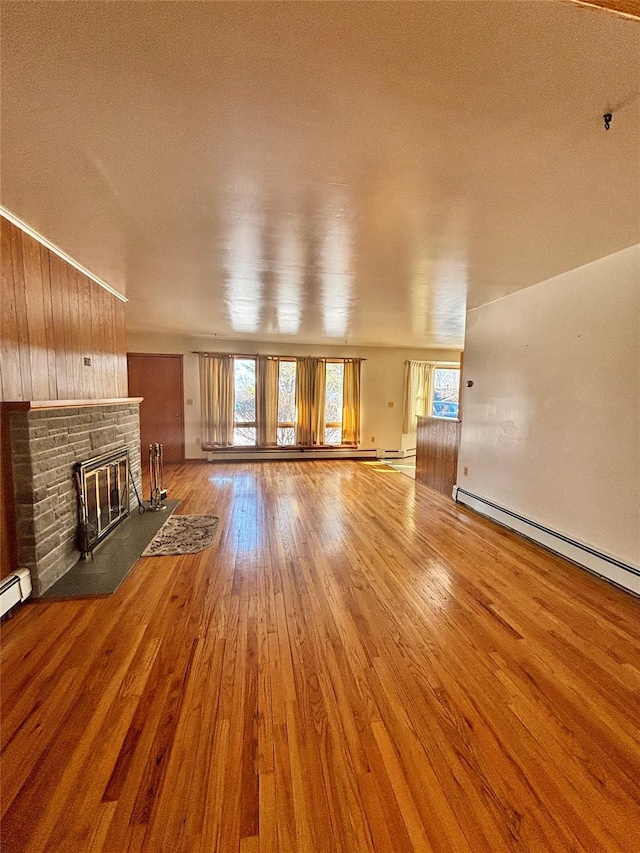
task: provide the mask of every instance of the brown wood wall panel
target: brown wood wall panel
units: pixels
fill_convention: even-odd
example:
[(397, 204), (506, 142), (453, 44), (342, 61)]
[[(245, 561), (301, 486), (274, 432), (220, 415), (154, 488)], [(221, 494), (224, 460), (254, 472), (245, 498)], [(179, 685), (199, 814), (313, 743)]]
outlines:
[(11, 237), (11, 233), (8, 228), (2, 227), (1, 232), (1, 252), (2, 256), (1, 273), (1, 283), (2, 295), (0, 317), (0, 356), (2, 367), (0, 374), (0, 399), (5, 399), (4, 388), (14, 388), (19, 387), (21, 391), (20, 353), (15, 344), (17, 324), (16, 303), (13, 279)]
[[(5, 401), (49, 399), (90, 399), (125, 397), (127, 392), (124, 310), (122, 302), (5, 219), (0, 217), (2, 244), (1, 344), (0, 357), (0, 399)], [(84, 367), (84, 356), (92, 358), (92, 367)]]
[(43, 284), (43, 301), (45, 332), (45, 343), (47, 355), (47, 364), (48, 384), (50, 399), (57, 399), (57, 384), (54, 329), (50, 266), (49, 259), (50, 252), (44, 246), (40, 246), (40, 253)]
[[(19, 382), (16, 386), (16, 392), (22, 394), (17, 399), (25, 400), (33, 398), (31, 369), (28, 344), (27, 307), (26, 302), (22, 242), (22, 232), (12, 226), (10, 260), (12, 269), (16, 314), (15, 344), (19, 354)], [(2, 263), (8, 263), (8, 260), (3, 259)], [(12, 389), (7, 389), (10, 395)], [(4, 221), (0, 225), (4, 228)], [(8, 395), (6, 399), (12, 399)]]
[(416, 453), (416, 480), (441, 493), (450, 496), (456, 481), (458, 449), (460, 432), (460, 421), (447, 420), (439, 418), (418, 417)]

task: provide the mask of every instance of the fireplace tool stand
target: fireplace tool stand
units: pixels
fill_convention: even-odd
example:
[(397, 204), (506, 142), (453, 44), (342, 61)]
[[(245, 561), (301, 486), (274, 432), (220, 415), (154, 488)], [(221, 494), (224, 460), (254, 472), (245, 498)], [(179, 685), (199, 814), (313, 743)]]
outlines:
[(149, 511), (160, 511), (166, 509), (167, 490), (164, 486), (163, 444), (154, 443), (149, 446), (150, 499), (149, 504)]

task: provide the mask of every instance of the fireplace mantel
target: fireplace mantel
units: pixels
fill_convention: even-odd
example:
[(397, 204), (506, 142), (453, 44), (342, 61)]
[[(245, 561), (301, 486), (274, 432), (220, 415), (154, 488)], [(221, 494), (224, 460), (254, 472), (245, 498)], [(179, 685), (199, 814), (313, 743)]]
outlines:
[(86, 399), (74, 400), (20, 401), (7, 401), (2, 403), (2, 408), (11, 411), (25, 411), (70, 408), (80, 408), (96, 406), (127, 405), (141, 403), (144, 398), (140, 397), (127, 397), (123, 398)]

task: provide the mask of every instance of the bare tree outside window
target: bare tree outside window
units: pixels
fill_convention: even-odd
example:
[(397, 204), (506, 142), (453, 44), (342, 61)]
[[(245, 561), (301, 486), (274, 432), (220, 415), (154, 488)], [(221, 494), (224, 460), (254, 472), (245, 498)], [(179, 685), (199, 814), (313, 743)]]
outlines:
[(326, 362), (326, 391), (325, 414), (325, 431), (324, 442), (328, 445), (338, 445), (342, 443), (342, 419), (344, 362)]
[(255, 446), (256, 442), (256, 361), (252, 358), (234, 358), (235, 397), (234, 426), (234, 445), (247, 446)]
[(434, 374), (434, 386), (432, 412), (432, 416), (453, 419), (458, 419), (459, 401), (460, 369), (455, 368), (444, 368), (436, 367)]
[[(257, 443), (256, 412), (256, 359), (252, 357), (235, 356), (234, 361), (234, 385), (235, 395), (234, 418), (234, 434), (233, 445), (238, 446), (255, 447)], [(294, 358), (281, 358), (278, 364), (278, 401), (277, 446), (296, 446), (296, 398), (297, 364)], [(326, 362), (326, 384), (324, 444), (333, 446), (342, 444), (343, 434), (342, 424), (343, 402), (344, 362), (340, 360)]]
[(278, 420), (277, 439), (278, 445), (288, 446), (295, 445), (296, 433), (295, 429), (296, 413), (295, 399), (297, 366), (295, 360), (280, 360), (279, 365), (278, 412)]

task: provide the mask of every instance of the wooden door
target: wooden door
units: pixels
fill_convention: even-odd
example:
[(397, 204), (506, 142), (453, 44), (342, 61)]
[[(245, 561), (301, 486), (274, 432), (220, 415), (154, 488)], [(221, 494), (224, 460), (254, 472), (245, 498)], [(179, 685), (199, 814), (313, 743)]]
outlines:
[(148, 457), (149, 445), (157, 442), (163, 444), (165, 462), (184, 462), (184, 430), (183, 355), (163, 354), (127, 353), (128, 371), (128, 388), (129, 396), (144, 398), (140, 408), (141, 446), (143, 467)]

